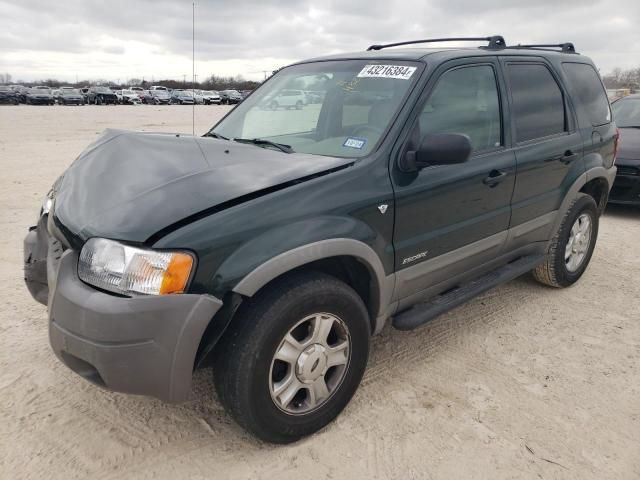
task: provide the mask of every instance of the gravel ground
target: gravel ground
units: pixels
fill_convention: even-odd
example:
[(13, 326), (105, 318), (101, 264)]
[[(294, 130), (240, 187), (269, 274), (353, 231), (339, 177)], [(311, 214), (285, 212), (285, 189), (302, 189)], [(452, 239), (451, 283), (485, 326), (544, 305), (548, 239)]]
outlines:
[[(152, 399), (106, 392), (90, 385), (58, 362), (48, 347), (46, 309), (31, 299), (22, 281), (22, 241), (28, 226), (34, 223), (42, 198), (54, 180), (85, 146), (107, 127), (154, 131), (191, 132), (192, 109), (188, 107), (0, 107), (0, 451), (0, 478), (185, 479), (299, 478), (508, 479), (517, 478), (640, 479), (640, 209), (609, 209), (602, 219), (599, 241), (590, 267), (578, 285), (564, 291), (545, 288), (526, 276), (508, 283), (435, 320), (414, 332), (399, 332), (388, 328), (374, 340), (368, 371), (356, 396), (338, 420), (316, 435), (289, 446), (277, 447), (260, 443), (242, 431), (221, 408), (213, 391), (210, 370), (197, 373), (191, 401), (174, 407)], [(228, 107), (196, 107), (196, 133), (203, 133)]]

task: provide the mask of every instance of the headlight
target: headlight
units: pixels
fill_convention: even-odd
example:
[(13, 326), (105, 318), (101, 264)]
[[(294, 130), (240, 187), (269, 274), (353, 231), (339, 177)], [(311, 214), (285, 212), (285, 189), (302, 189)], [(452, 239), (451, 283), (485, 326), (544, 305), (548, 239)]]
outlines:
[(190, 253), (180, 252), (159, 251), (128, 246), (115, 241), (99, 238), (92, 238), (86, 242), (81, 251), (78, 266), (78, 276), (85, 282), (99, 288), (116, 293), (127, 295), (145, 294), (152, 295), (159, 295), (184, 292), (193, 268), (194, 260)]

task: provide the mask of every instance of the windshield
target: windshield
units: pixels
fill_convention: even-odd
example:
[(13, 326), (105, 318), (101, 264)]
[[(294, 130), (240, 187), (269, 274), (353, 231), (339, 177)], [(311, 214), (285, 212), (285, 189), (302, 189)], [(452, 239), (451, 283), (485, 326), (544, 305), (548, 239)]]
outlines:
[(343, 157), (360, 157), (372, 152), (419, 75), (419, 64), (405, 61), (385, 61), (383, 65), (361, 60), (348, 60), (302, 64), (283, 69), (258, 89), (213, 128), (211, 132), (227, 138), (264, 139), (290, 146), (296, 152)]
[(135, 94), (134, 93), (132, 90), (122, 90), (122, 94), (131, 95)]
[(62, 90), (62, 95), (74, 95), (72, 96), (80, 95), (80, 94), (79, 90), (75, 89), (64, 89), (66, 90)]
[(50, 92), (50, 90), (45, 88), (37, 87), (38, 88), (33, 88), (29, 90), (29, 93), (40, 94), (49, 94)]
[(112, 91), (106, 87), (95, 87), (95, 92), (100, 93), (112, 93)]
[(640, 98), (630, 98), (626, 99), (621, 99), (613, 103), (612, 106), (614, 117), (617, 127), (621, 128), (630, 127), (640, 127)]

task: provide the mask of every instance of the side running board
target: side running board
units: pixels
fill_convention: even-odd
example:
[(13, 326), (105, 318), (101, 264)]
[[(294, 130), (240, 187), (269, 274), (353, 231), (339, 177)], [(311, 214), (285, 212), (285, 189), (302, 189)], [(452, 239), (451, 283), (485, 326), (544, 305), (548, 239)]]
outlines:
[(425, 323), (439, 315), (451, 309), (464, 303), (470, 299), (495, 287), (516, 278), (533, 269), (544, 260), (543, 255), (529, 255), (517, 259), (497, 269), (448, 291), (426, 302), (417, 304), (393, 317), (392, 325), (398, 330), (411, 330)]

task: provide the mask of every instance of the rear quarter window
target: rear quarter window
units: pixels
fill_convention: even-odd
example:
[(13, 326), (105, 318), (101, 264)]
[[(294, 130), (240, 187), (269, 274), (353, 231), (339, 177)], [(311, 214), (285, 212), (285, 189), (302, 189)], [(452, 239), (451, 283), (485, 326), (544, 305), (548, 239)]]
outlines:
[(575, 102), (579, 102), (583, 106), (587, 113), (589, 119), (593, 126), (602, 125), (611, 122), (611, 113), (605, 89), (600, 79), (599, 75), (591, 65), (579, 63), (563, 63), (562, 68), (568, 80), (567, 87), (571, 96)]

